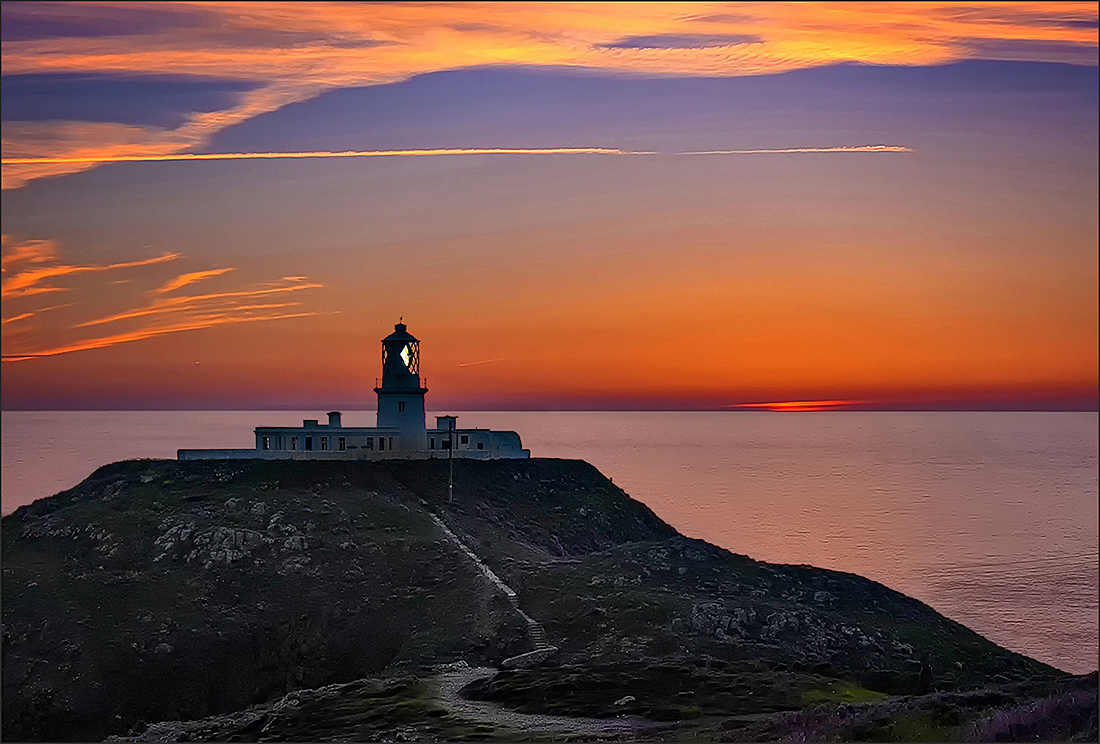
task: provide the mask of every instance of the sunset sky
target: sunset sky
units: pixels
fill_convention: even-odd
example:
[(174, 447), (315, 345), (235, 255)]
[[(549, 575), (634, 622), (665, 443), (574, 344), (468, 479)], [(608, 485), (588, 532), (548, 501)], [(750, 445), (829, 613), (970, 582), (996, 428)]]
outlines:
[(8, 409), (371, 409), (382, 339), (401, 317), (420, 342), (432, 409), (735, 409), (952, 408), (1095, 409), (1097, 404), (1097, 3), (264, 3), (3, 3), (3, 408)]

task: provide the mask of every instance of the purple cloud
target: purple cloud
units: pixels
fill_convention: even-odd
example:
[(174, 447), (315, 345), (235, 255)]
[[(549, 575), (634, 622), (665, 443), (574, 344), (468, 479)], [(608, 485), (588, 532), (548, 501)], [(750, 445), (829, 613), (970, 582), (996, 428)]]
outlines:
[(658, 34), (626, 37), (613, 42), (597, 45), (598, 48), (613, 49), (698, 49), (751, 44), (761, 44), (765, 42), (760, 36), (749, 34)]

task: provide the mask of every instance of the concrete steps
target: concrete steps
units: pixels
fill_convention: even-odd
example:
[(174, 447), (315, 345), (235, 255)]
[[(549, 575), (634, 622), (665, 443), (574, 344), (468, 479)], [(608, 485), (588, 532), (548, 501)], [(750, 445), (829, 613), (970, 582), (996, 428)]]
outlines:
[(534, 645), (536, 651), (545, 649), (554, 648), (549, 642), (545, 630), (540, 623), (528, 615), (520, 608), (517, 595), (510, 595), (507, 600), (513, 607), (524, 619), (527, 624), (528, 633)]

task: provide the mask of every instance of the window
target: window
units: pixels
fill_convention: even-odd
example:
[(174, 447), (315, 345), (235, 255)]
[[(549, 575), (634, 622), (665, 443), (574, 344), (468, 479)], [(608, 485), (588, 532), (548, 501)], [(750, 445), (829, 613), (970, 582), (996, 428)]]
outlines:
[(389, 436), (389, 440), (388, 445), (390, 450), (393, 450), (393, 438)]
[(292, 450), (296, 450), (297, 448), (297, 437), (290, 437), (289, 439), (290, 445), (290, 449)]
[(451, 441), (449, 440), (442, 440), (441, 443), (441, 448), (445, 450), (450, 450), (451, 448)]
[(366, 438), (364, 448), (369, 450), (373, 450), (373, 437)]
[(304, 437), (304, 449), (307, 451), (313, 451), (313, 437)]
[(263, 436), (261, 440), (261, 449), (265, 450), (269, 450), (269, 436)]
[(484, 443), (482, 442), (478, 442), (477, 445), (477, 449), (479, 450), (483, 450), (484, 448)]
[(468, 444), (469, 440), (469, 439), (468, 435), (461, 435), (460, 442), (462, 444)]
[(379, 437), (379, 445), (378, 449), (381, 451), (385, 449), (385, 438), (383, 437)]
[(436, 438), (432, 437), (429, 440), (429, 449), (435, 449), (435, 439)]
[(346, 437), (338, 437), (338, 448), (341, 452), (346, 450)]
[(328, 450), (329, 438), (326, 436), (320, 438), (320, 450)]
[(405, 412), (405, 402), (403, 401), (399, 401), (397, 405), (398, 407), (398, 412), (401, 413)]

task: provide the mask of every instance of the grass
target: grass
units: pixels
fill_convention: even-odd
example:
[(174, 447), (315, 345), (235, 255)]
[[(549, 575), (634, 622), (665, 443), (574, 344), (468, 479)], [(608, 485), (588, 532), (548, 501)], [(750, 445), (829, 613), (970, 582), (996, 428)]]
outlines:
[(808, 690), (802, 694), (802, 702), (807, 705), (842, 702), (854, 704), (878, 702), (890, 697), (884, 693), (872, 691), (848, 680), (833, 680), (823, 686)]
[(931, 712), (922, 712), (901, 716), (890, 725), (888, 741), (907, 742), (938, 742), (957, 741), (959, 737), (959, 725), (945, 722), (941, 715)]

